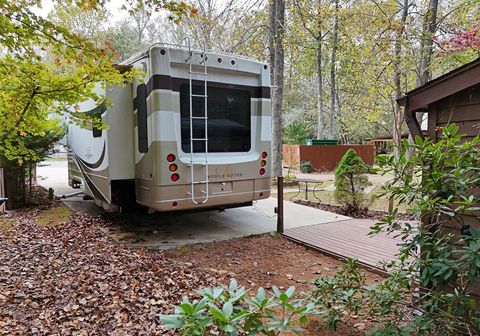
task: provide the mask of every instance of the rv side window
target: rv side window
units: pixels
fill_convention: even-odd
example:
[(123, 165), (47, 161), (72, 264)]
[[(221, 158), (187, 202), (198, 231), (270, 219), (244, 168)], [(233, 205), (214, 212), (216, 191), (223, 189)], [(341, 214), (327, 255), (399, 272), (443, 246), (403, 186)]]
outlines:
[(98, 129), (97, 127), (93, 126), (92, 129), (93, 137), (96, 138), (101, 137), (102, 135), (102, 129)]
[[(228, 88), (208, 86), (207, 91), (208, 98), (207, 102), (208, 114), (208, 152), (248, 152), (251, 147), (251, 97), (249, 91), (242, 89)], [(190, 92), (189, 85), (185, 84), (180, 87), (181, 113), (181, 125), (182, 151), (190, 153)], [(192, 119), (193, 139), (205, 139), (205, 119)], [(204, 108), (205, 102), (203, 97), (192, 97), (192, 109), (193, 117), (205, 117)], [(193, 141), (193, 151), (196, 153), (205, 151), (205, 141)], [(194, 85), (192, 88), (193, 94), (204, 95), (204, 85)]]
[[(86, 112), (90, 117), (94, 117), (99, 122), (101, 122), (102, 116), (102, 115), (106, 110), (106, 101), (102, 101), (98, 106), (91, 110)], [(92, 134), (94, 138), (97, 138), (102, 136), (102, 129), (96, 127), (92, 123)]]
[(147, 121), (146, 88), (145, 84), (142, 84), (137, 87), (137, 95), (136, 99), (137, 103), (137, 114), (138, 136), (138, 149), (140, 153), (146, 153), (148, 150), (148, 136)]

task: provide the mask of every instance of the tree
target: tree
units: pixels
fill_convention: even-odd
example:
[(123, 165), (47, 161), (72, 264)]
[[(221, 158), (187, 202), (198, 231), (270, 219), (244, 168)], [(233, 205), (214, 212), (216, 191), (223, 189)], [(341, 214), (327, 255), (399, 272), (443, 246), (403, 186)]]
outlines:
[(283, 96), (284, 74), (284, 52), (285, 16), (285, 4), (284, 0), (270, 0), (270, 13), (271, 16), (270, 23), (274, 25), (270, 27), (270, 34), (273, 34), (273, 38), (270, 39), (273, 44), (273, 65), (270, 70), (273, 71), (272, 119), (272, 172), (275, 177), (282, 177), (282, 159), (283, 148), (282, 137), (283, 119), (282, 112)]
[(100, 7), (94, 11), (88, 11), (78, 6), (67, 3), (58, 3), (55, 7), (53, 11), (48, 14), (48, 19), (57, 25), (69, 30), (72, 33), (78, 34), (96, 43), (101, 43), (101, 35), (104, 29), (105, 24), (108, 19), (109, 13), (105, 8)]
[(351, 147), (342, 158), (335, 170), (335, 180), (334, 184), (335, 188), (334, 192), (334, 196), (337, 201), (345, 205), (348, 212), (355, 212), (359, 210), (366, 199), (365, 192), (365, 188), (371, 185), (366, 174), (369, 170), (369, 168)]
[(402, 87), (402, 76), (401, 61), (403, 56), (402, 52), (403, 46), (403, 37), (405, 30), (406, 21), (407, 21), (410, 4), (410, 0), (404, 0), (402, 5), (399, 4), (399, 11), (401, 14), (399, 21), (395, 28), (394, 53), (394, 59), (393, 63), (394, 69), (394, 77), (393, 81), (395, 89), (395, 95), (393, 105), (394, 106), (393, 113), (393, 130), (392, 135), (394, 146), (394, 156), (397, 160), (400, 156), (401, 136), (401, 129), (403, 118), (400, 106), (395, 101), (399, 99), (403, 96)]
[(295, 120), (285, 127), (284, 134), (285, 143), (290, 144), (304, 144), (309, 137), (308, 126), (306, 122), (302, 120)]
[(119, 57), (119, 61), (125, 60), (131, 56), (135, 53), (147, 47), (147, 44), (143, 42), (139, 43), (138, 40), (138, 35), (131, 23), (129, 19), (124, 19), (116, 23), (113, 27), (108, 27), (104, 33), (103, 32), (104, 39), (109, 41), (109, 42), (115, 50)]
[(329, 130), (328, 134), (330, 139), (335, 139), (336, 135), (336, 130), (337, 108), (336, 104), (337, 104), (336, 70), (338, 39), (339, 0), (334, 0), (333, 30), (332, 31), (332, 42), (330, 64), (330, 101), (330, 117)]
[(422, 33), (420, 40), (420, 55), (417, 73), (417, 86), (420, 86), (424, 84), (432, 78), (431, 65), (432, 58), (433, 52), (433, 37), (437, 29), (437, 16), (439, 4), (439, 0), (429, 0), (427, 11), (424, 17)]

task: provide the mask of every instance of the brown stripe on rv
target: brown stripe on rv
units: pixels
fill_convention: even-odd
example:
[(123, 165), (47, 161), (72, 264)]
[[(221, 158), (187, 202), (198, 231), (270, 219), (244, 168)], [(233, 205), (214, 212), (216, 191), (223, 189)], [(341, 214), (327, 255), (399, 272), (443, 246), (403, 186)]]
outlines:
[(105, 157), (106, 147), (105, 143), (104, 141), (102, 152), (100, 158), (94, 163), (89, 163), (77, 156), (78, 159), (86, 166), (92, 169), (96, 169), (97, 168), (102, 164)]
[[(78, 166), (83, 177), (85, 182), (88, 186), (94, 195), (95, 198), (104, 200), (108, 203), (110, 203), (104, 196), (101, 192), (97, 186), (92, 180), (87, 171), (88, 167), (84, 166), (84, 161), (79, 158), (78, 155), (74, 155), (77, 160), (77, 166)], [(108, 184), (108, 180), (106, 180), (107, 182)]]
[[(185, 84), (189, 84), (189, 79), (181, 78), (171, 77), (167, 75), (159, 75), (157, 74), (152, 76), (147, 84), (147, 98), (153, 90), (159, 89), (170, 90), (178, 92), (180, 91), (180, 87)], [(245, 90), (249, 92), (252, 98), (270, 98), (270, 87), (266, 87), (260, 86), (261, 87), (225, 83), (208, 81), (208, 85), (214, 87), (221, 88), (240, 89)], [(198, 85), (203, 86), (204, 82), (200, 80), (192, 80), (192, 85)], [(137, 98), (134, 98), (134, 109), (138, 108), (137, 107)]]

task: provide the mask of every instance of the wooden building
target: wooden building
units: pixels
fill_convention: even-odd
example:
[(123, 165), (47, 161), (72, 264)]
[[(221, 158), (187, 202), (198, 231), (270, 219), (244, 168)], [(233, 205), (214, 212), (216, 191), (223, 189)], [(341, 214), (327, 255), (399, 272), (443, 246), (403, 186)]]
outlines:
[(398, 104), (405, 107), (405, 117), (409, 130), (412, 135), (422, 135), (421, 129), (416, 117), (416, 112), (424, 112), (428, 113), (428, 136), (433, 139), (437, 139), (442, 127), (450, 123), (456, 123), (459, 127), (459, 132), (467, 135), (467, 139), (471, 138), (478, 134), (480, 129), (476, 125), (480, 124), (480, 57), (478, 59), (431, 81), (409, 92), (402, 98), (398, 100)]
[[(398, 104), (405, 107), (405, 117), (410, 133), (415, 136), (423, 136), (416, 116), (417, 112), (428, 113), (428, 127), (427, 136), (436, 141), (442, 133), (442, 127), (454, 123), (459, 127), (459, 134), (466, 134), (465, 140), (469, 140), (479, 134), (480, 116), (480, 58), (474, 61), (454, 70), (407, 93), (406, 96), (397, 101)], [(452, 222), (446, 222), (442, 227), (446, 232), (460, 234), (459, 226)], [(472, 292), (480, 303), (480, 284), (472, 284)], [(467, 220), (468, 224), (473, 228), (480, 228), (480, 220)]]

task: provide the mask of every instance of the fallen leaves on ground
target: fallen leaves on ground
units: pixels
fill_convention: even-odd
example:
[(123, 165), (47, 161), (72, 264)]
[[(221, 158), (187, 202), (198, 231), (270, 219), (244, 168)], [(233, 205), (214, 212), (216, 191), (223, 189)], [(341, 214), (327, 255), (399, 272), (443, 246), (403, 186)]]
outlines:
[(133, 250), (113, 243), (98, 228), (103, 224), (100, 218), (85, 214), (74, 213), (67, 224), (54, 227), (41, 227), (35, 224), (40, 210), (31, 209), (14, 215), (15, 225), (8, 238), (0, 230), (0, 334), (6, 335), (19, 334), (98, 335), (171, 335), (173, 331), (165, 331), (157, 318), (158, 314), (170, 312), (173, 304), (178, 304), (183, 295), (194, 295), (195, 290), (216, 284), (215, 276), (190, 264), (186, 265), (168, 259), (158, 251)]

